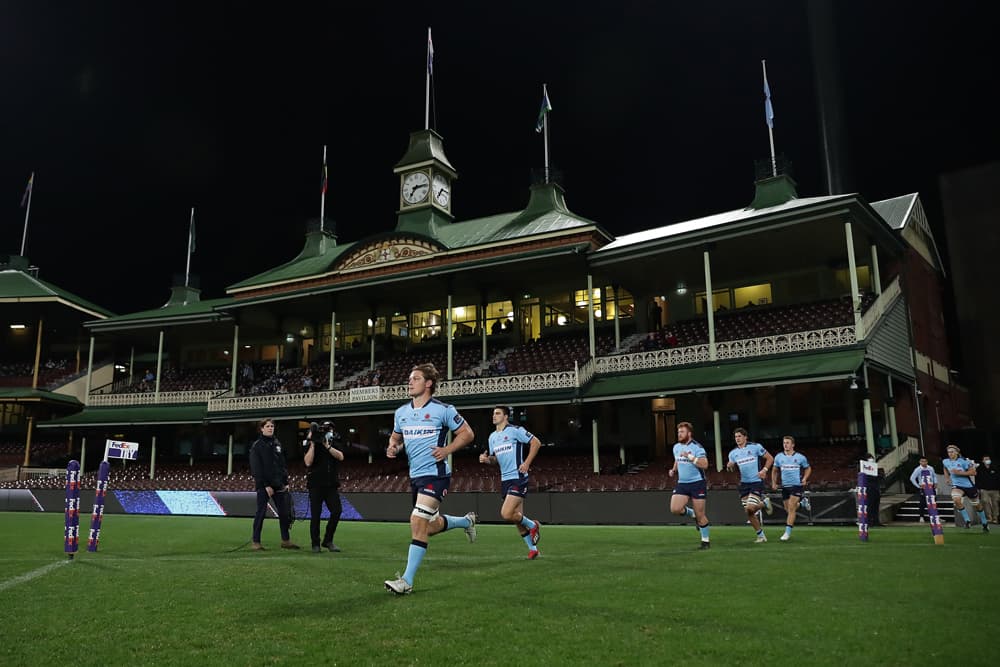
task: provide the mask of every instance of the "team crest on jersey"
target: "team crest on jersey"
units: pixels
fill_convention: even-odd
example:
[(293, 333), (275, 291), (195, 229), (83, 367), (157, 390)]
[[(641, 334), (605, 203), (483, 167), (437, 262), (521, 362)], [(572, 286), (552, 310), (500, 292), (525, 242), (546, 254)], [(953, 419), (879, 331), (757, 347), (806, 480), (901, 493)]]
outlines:
[(426, 413), (424, 416), (425, 421), (426, 420), (429, 420), (431, 417), (430, 413)]
[(457, 424), (461, 424), (462, 422), (462, 417), (458, 414), (456, 414), (453, 418), (454, 422)]

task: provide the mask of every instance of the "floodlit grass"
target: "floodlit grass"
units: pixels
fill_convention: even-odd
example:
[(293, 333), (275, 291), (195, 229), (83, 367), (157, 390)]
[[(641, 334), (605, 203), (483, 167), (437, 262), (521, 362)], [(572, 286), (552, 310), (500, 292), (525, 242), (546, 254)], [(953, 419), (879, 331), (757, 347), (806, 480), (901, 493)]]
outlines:
[[(481, 526), (477, 543), (471, 546), (460, 529), (433, 538), (412, 596), (394, 597), (383, 589), (382, 581), (404, 567), (410, 529), (404, 524), (343, 523), (337, 533), (342, 554), (311, 554), (306, 524), (295, 524), (292, 538), (307, 547), (299, 553), (278, 549), (276, 520), (264, 523), (265, 553), (238, 548), (249, 538), (251, 519), (107, 515), (99, 554), (82, 551), (72, 563), (62, 553), (62, 516), (57, 514), (0, 513), (0, 665), (65, 665), (458, 664), (586, 665), (679, 664), (844, 664), (848, 659), (872, 665), (993, 664), (988, 646), (1000, 580), (1000, 535), (947, 528), (945, 546), (934, 546), (927, 528), (874, 529), (869, 544), (861, 544), (852, 528), (801, 527), (789, 543), (778, 542), (779, 529), (770, 529), (771, 542), (757, 546), (748, 527), (714, 528), (712, 550), (697, 552), (698, 538), (693, 527), (543, 527), (540, 560), (525, 561), (526, 549), (511, 526)], [(977, 634), (950, 631), (956, 618), (976, 620)], [(90, 517), (82, 517), (83, 536)]]

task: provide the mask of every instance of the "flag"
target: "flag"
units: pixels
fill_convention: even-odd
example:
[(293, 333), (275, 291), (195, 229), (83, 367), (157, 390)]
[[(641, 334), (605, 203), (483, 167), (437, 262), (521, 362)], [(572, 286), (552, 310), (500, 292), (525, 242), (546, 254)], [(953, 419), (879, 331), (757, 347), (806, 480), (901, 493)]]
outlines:
[(33, 186), (33, 182), (34, 172), (30, 176), (27, 184), (26, 189), (23, 195), (20, 206), (23, 208), (25, 207), (32, 191)]
[(774, 123), (773, 125), (774, 115), (771, 97), (771, 93), (767, 79), (765, 74), (764, 81), (765, 105), (765, 117), (768, 127), (773, 129)]
[(195, 223), (193, 209), (190, 223), (189, 236), (189, 252), (193, 254), (196, 248)]
[(547, 87), (543, 85), (543, 97), (536, 124), (536, 132), (543, 132), (545, 116), (553, 109), (547, 93)]
[(427, 54), (427, 71), (428, 75), (433, 75), (433, 62), (434, 50), (431, 35), (431, 31), (429, 27), (428, 31)]

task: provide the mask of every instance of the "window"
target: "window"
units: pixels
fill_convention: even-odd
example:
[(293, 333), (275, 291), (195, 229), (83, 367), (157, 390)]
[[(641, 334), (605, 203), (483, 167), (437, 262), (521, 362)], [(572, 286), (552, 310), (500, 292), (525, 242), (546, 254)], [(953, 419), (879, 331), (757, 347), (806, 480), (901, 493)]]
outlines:
[(770, 304), (772, 302), (771, 291), (771, 285), (768, 283), (736, 288), (733, 291), (733, 301), (736, 308), (741, 308), (753, 305), (753, 306)]
[[(729, 289), (721, 289), (719, 290), (713, 290), (712, 295), (714, 312), (723, 309), (732, 309), (732, 301)], [(707, 301), (706, 296), (706, 292), (697, 292), (695, 298), (696, 313), (703, 316), (706, 312), (706, 307)]]

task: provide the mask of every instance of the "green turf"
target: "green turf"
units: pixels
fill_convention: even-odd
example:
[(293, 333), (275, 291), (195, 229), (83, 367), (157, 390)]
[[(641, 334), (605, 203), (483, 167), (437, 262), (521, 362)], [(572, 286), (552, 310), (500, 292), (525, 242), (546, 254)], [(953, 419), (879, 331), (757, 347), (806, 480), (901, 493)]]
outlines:
[[(881, 528), (863, 545), (851, 528), (801, 527), (789, 543), (778, 542), (779, 529), (771, 528), (771, 542), (757, 546), (748, 527), (714, 528), (712, 550), (697, 552), (698, 536), (692, 527), (544, 527), (540, 559), (531, 563), (512, 526), (481, 526), (477, 544), (469, 545), (461, 529), (434, 537), (411, 596), (397, 598), (384, 591), (382, 581), (404, 567), (410, 530), (403, 524), (343, 523), (337, 534), (342, 554), (277, 550), (277, 522), (268, 519), (263, 533), (268, 552), (231, 551), (249, 538), (250, 519), (107, 515), (99, 554), (81, 553), (69, 564), (62, 552), (62, 515), (13, 513), (0, 515), (0, 665), (103, 665), (422, 664), (588, 665), (643, 664), (844, 664), (848, 660), (881, 665), (994, 664), (983, 641), (1000, 592), (1000, 535), (947, 529), (945, 546), (933, 546), (928, 528)], [(307, 525), (295, 525), (292, 538), (307, 545)], [(974, 620), (972, 635), (956, 619)]]

